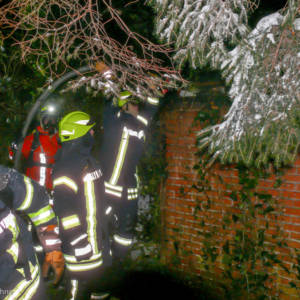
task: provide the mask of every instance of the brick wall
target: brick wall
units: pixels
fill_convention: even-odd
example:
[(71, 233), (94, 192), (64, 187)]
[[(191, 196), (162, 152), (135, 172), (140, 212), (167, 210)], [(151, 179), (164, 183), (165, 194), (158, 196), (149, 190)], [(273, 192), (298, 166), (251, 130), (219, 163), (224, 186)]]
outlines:
[[(197, 181), (197, 173), (194, 167), (199, 159), (194, 155), (197, 149), (195, 145), (197, 132), (200, 128), (200, 124), (195, 124), (194, 119), (199, 111), (199, 106), (192, 104), (176, 105), (163, 115), (166, 131), (166, 152), (168, 175), (165, 186), (162, 204), (162, 211), (165, 242), (164, 253), (166, 259), (177, 268), (192, 274), (200, 275), (212, 280), (218, 280), (224, 268), (219, 256), (213, 264), (213, 269), (207, 270), (203, 267), (203, 260), (205, 256), (203, 243), (220, 254), (225, 240), (234, 239), (235, 229), (232, 224), (224, 229), (222, 222), (226, 214), (234, 209), (234, 202), (229, 195), (232, 191), (240, 189), (237, 169), (233, 166), (225, 166), (215, 165), (207, 177), (211, 189), (205, 193), (200, 192), (193, 188), (193, 184)], [(279, 266), (275, 266), (269, 270), (273, 280), (271, 286), (275, 294), (280, 295), (280, 299), (300, 299), (300, 293), (289, 285), (291, 281), (298, 284), (293, 266), (296, 262), (295, 257), (295, 250), (300, 249), (300, 157), (292, 167), (284, 170), (282, 175), (278, 176), (271, 172), (269, 177), (259, 181), (257, 191), (272, 195), (276, 212), (257, 218), (255, 226), (269, 224), (265, 233), (276, 253), (286, 268), (286, 270)], [(203, 233), (212, 233), (212, 237), (205, 240)], [(278, 178), (282, 179), (282, 184), (277, 188)], [(208, 198), (211, 202), (209, 207), (206, 206)], [(275, 244), (282, 239), (282, 245)]]

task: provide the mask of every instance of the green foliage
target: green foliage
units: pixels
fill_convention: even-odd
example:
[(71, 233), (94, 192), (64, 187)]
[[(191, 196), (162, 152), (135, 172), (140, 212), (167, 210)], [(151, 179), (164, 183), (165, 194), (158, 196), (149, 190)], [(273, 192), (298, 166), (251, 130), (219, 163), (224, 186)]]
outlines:
[(293, 281), (289, 282), (290, 286), (298, 291), (298, 295), (300, 296), (300, 283), (299, 285), (300, 279), (300, 253), (299, 249), (295, 249), (295, 253), (294, 254), (295, 258), (295, 262), (292, 267), (292, 268), (295, 272), (296, 281)]
[[(246, 167), (242, 165), (238, 165), (239, 188), (234, 188), (232, 185), (228, 184), (226, 189), (231, 191), (219, 197), (227, 197), (232, 200), (232, 205), (228, 207), (223, 207), (223, 217), (220, 223), (224, 233), (212, 226), (207, 226), (206, 222), (202, 222), (203, 229), (200, 233), (203, 237), (203, 246), (201, 258), (201, 263), (203, 268), (208, 271), (213, 272), (215, 267), (221, 264), (222, 272), (221, 280), (224, 293), (226, 299), (277, 299), (277, 295), (274, 294), (272, 288), (276, 284), (273, 280), (272, 275), (277, 275), (274, 273), (276, 268), (289, 272), (280, 259), (276, 251), (278, 246), (287, 248), (284, 242), (284, 238), (278, 225), (275, 230), (277, 232), (270, 236), (267, 232), (269, 228), (269, 221), (273, 220), (276, 224), (278, 204), (276, 200), (270, 194), (257, 191), (257, 187), (261, 178), (268, 178), (269, 174), (266, 170)], [(209, 199), (210, 183), (208, 176), (206, 166), (207, 160), (200, 158), (197, 168), (199, 175), (199, 180), (194, 187)], [(201, 205), (202, 209), (200, 214), (205, 217), (212, 206)], [(212, 175), (220, 184), (224, 184), (222, 178)], [(207, 223), (211, 225), (211, 220), (207, 218)], [(280, 177), (276, 182), (277, 186), (280, 182)]]
[[(20, 136), (28, 114), (37, 99), (48, 85), (45, 78), (37, 70), (35, 65), (18, 63), (15, 67), (10, 66), (11, 62), (9, 62), (7, 57), (14, 52), (10, 49), (5, 48), (0, 54), (0, 105), (2, 112), (0, 119), (0, 131), (2, 138), (2, 146), (0, 149), (0, 163), (13, 166), (13, 162), (8, 160), (8, 147), (10, 143), (17, 140)], [(62, 91), (67, 86), (61, 86), (59, 90), (55, 91), (60, 96), (60, 100), (55, 100), (62, 118), (68, 112), (76, 110), (81, 110), (90, 114), (97, 123), (95, 127), (96, 147), (100, 144), (101, 129), (102, 105), (104, 98), (99, 92), (96, 96), (89, 92), (85, 87), (73, 90)], [(38, 123), (38, 113), (29, 126), (28, 135)], [(51, 94), (47, 100), (51, 100)]]
[[(278, 247), (284, 249), (294, 257), (285, 242), (285, 237), (281, 230), (277, 220), (281, 210), (276, 198), (269, 194), (257, 190), (260, 180), (267, 179), (270, 175), (267, 169), (248, 166), (241, 164), (237, 166), (239, 186), (223, 182), (223, 177), (216, 172), (210, 170), (210, 155), (199, 150), (198, 154), (198, 162), (193, 169), (198, 173), (197, 181), (192, 187), (199, 195), (194, 212), (194, 216), (202, 229), (197, 232), (203, 245), (199, 263), (202, 269), (202, 273), (214, 274), (216, 268), (222, 268), (221, 278), (215, 276), (214, 281), (222, 283), (222, 289), (226, 299), (279, 299), (280, 291), (276, 294), (273, 289), (277, 282), (273, 280), (279, 269), (283, 272), (290, 273), (278, 255)], [(223, 206), (221, 220), (216, 219), (214, 224), (210, 213), (214, 208), (215, 198), (211, 198), (211, 191), (219, 191), (218, 199), (226, 198), (232, 201), (232, 204)], [(205, 124), (213, 124), (220, 116), (210, 109), (211, 101), (207, 101), (206, 108), (200, 111), (194, 122)], [(276, 169), (276, 178), (273, 188), (279, 188), (282, 182), (283, 169)], [(219, 190), (211, 185), (212, 181), (224, 187), (227, 192)], [(298, 262), (294, 264), (294, 269), (299, 272), (299, 255)], [(274, 231), (270, 235), (269, 231), (271, 220)], [(297, 282), (291, 281), (291, 287), (297, 287)]]
[(149, 208), (139, 216), (139, 221), (143, 229), (139, 235), (139, 240), (143, 242), (152, 242), (160, 244), (161, 240), (161, 205), (160, 207), (161, 198), (160, 191), (167, 176), (165, 153), (165, 137), (163, 133), (163, 125), (159, 120), (159, 112), (156, 118), (152, 123), (146, 143), (145, 148), (145, 152), (138, 168), (139, 175), (141, 183), (141, 197), (149, 197)]
[(5, 42), (7, 43), (0, 43), (1, 50), (0, 51), (0, 106), (1, 110), (0, 123), (0, 131), (2, 139), (2, 146), (0, 149), (0, 162), (4, 164), (11, 164), (8, 159), (8, 146), (12, 141), (16, 141), (16, 138), (20, 136), (23, 124), (26, 118), (27, 113), (40, 93), (42, 88), (45, 83), (45, 79), (40, 73), (36, 72), (31, 64), (24, 64), (20, 61), (20, 57), (18, 51), (11, 48), (11, 43)]

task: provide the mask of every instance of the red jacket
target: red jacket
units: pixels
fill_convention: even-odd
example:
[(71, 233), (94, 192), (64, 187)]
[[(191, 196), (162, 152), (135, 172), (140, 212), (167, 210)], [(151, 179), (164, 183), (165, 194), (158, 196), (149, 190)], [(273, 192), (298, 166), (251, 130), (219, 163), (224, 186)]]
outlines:
[(41, 126), (37, 126), (36, 130), (33, 131), (33, 133), (25, 137), (22, 149), (22, 155), (25, 160), (25, 171), (26, 175), (36, 181), (41, 185), (46, 187), (49, 191), (53, 188), (52, 177), (51, 179), (53, 165), (55, 161), (54, 157), (58, 149), (61, 147), (58, 142), (58, 134), (49, 135), (49, 133), (41, 128)]

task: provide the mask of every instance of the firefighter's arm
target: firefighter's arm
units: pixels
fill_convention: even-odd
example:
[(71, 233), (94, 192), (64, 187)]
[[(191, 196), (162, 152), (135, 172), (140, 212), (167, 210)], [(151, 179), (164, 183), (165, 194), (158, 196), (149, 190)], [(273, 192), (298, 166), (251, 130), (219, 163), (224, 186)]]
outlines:
[(153, 97), (147, 97), (147, 99), (144, 104), (144, 105), (140, 111), (138, 117), (137, 117), (147, 128), (151, 122), (153, 117), (157, 111), (158, 110), (160, 101), (159, 98)]
[(22, 269), (24, 272), (24, 266), (28, 263), (28, 259), (23, 251), (23, 247), (22, 240), (19, 238), (20, 232), (17, 220), (15, 215), (0, 199), (0, 274), (7, 274), (7, 276), (11, 276), (11, 278), (4, 277), (6, 278), (1, 277), (2, 281), (8, 283), (13, 277), (17, 276), (18, 272), (17, 269)]
[[(59, 283), (63, 275), (65, 262), (61, 249), (61, 240), (60, 240), (57, 222), (54, 212), (52, 208), (49, 204), (49, 196), (45, 189), (41, 187), (33, 181), (30, 181), (34, 189), (34, 194), (32, 197), (32, 205), (26, 209), (28, 214), (28, 215), (37, 229), (37, 233), (42, 246), (45, 252), (45, 256), (44, 261), (42, 265), (42, 276), (47, 279), (49, 272), (50, 268), (54, 270), (55, 276), (53, 283), (55, 285)], [(40, 202), (40, 205), (36, 205), (36, 202)], [(30, 186), (28, 182), (28, 189)]]
[(27, 177), (16, 172), (12, 174), (10, 184), (14, 184), (13, 193), (13, 207), (17, 210), (27, 215), (35, 226), (40, 240), (46, 254), (46, 255), (43, 267), (43, 274), (46, 278), (46, 269), (53, 268), (55, 272), (55, 278), (54, 283), (58, 283), (62, 276), (64, 268), (64, 261), (61, 249), (61, 241), (59, 237), (56, 217), (53, 210), (49, 204), (49, 196), (44, 188), (34, 181)]
[(32, 220), (35, 226), (55, 224), (56, 220), (53, 211), (49, 205), (49, 196), (44, 187), (41, 186), (36, 182), (14, 170), (0, 165), (0, 190), (1, 196), (7, 207), (13, 211), (17, 211), (30, 217)]
[(18, 188), (19, 194), (16, 196), (14, 192), (14, 203), (16, 206), (16, 210), (26, 214), (29, 217), (36, 228), (43, 247), (44, 247), (45, 252), (58, 251), (60, 250), (61, 242), (59, 238), (58, 232), (57, 221), (54, 212), (52, 208), (49, 204), (49, 195), (44, 188), (26, 176), (22, 176), (18, 182)]
[[(10, 251), (13, 245), (16, 241), (19, 235), (19, 229), (17, 225), (16, 219), (15, 217), (8, 208), (4, 206), (1, 200), (0, 201), (0, 257), (1, 257), (6, 254), (11, 254)], [(11, 257), (12, 259), (12, 254)]]
[(120, 109), (114, 105), (112, 101), (105, 101), (103, 109), (103, 124), (105, 128), (107, 125), (112, 123), (113, 124), (117, 118), (117, 114)]
[[(51, 225), (57, 226), (56, 221), (53, 211), (49, 204), (49, 197), (44, 188), (39, 185), (27, 177), (14, 170), (0, 165), (0, 189), (1, 197), (5, 206), (10, 208), (13, 211), (19, 211), (29, 216), (33, 223), (37, 227), (37, 231), (40, 232), (42, 228), (44, 229)], [(56, 260), (51, 260), (51, 264), (55, 270), (56, 276), (56, 281), (58, 282), (62, 275), (64, 264), (63, 258), (60, 249), (60, 241), (57, 233), (54, 239), (50, 238), (48, 240), (48, 233), (45, 236), (44, 245), (47, 245), (46, 250), (48, 255), (56, 257)], [(7, 253), (11, 255), (15, 261), (17, 244), (16, 240), (18, 234), (16, 226), (12, 226), (14, 214), (9, 214), (5, 222), (6, 229), (11, 231), (12, 237), (12, 244)]]
[[(49, 221), (44, 219), (45, 223), (40, 223), (37, 227), (37, 231), (38, 237), (43, 248), (45, 253), (45, 257), (42, 266), (42, 274), (43, 278), (47, 278), (49, 273), (50, 268), (54, 270), (55, 276), (53, 283), (55, 285), (59, 283), (63, 275), (65, 262), (61, 248), (61, 241), (59, 235), (58, 225), (56, 223), (56, 219), (50, 219)], [(40, 222), (44, 218), (39, 218), (39, 214), (54, 215), (54, 212), (49, 204), (40, 211), (39, 210), (38, 215), (33, 216), (39, 220), (36, 222)]]
[(16, 270), (16, 264), (12, 256), (7, 252), (4, 252), (6, 253), (0, 255), (0, 274), (2, 274), (2, 276), (0, 276), (0, 285), (1, 287), (6, 286), (12, 282), (15, 281), (17, 276), (21, 274)]
[[(19, 257), (18, 256), (18, 245), (14, 245), (14, 247), (10, 247), (4, 252), (1, 251), (0, 256), (0, 287), (6, 287), (13, 282), (24, 279), (24, 278), (19, 271), (23, 267), (18, 268)], [(4, 245), (2, 245), (3, 240), (0, 236), (0, 245), (1, 250), (4, 250)]]
[(21, 174), (15, 170), (11, 169), (10, 176), (8, 184), (13, 193), (13, 204), (12, 202), (13, 209), (19, 211), (20, 213), (28, 215), (32, 220), (35, 226), (52, 224), (56, 222), (55, 217), (53, 211), (49, 205), (49, 196), (45, 188), (41, 186), (36, 182), (28, 177)]

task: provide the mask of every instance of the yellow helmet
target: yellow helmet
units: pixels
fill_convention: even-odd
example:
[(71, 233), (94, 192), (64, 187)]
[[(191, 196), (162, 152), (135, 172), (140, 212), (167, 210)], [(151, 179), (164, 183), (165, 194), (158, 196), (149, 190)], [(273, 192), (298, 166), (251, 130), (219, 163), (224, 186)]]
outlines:
[(117, 98), (117, 103), (119, 107), (121, 107), (127, 103), (133, 103), (138, 104), (139, 102), (137, 98), (129, 91), (124, 91), (122, 92), (121, 92), (118, 99)]
[(68, 114), (59, 122), (59, 135), (61, 142), (64, 142), (76, 139), (85, 135), (95, 124), (95, 123), (90, 124), (91, 119), (89, 115), (86, 113), (80, 111), (76, 111)]

